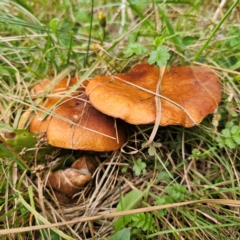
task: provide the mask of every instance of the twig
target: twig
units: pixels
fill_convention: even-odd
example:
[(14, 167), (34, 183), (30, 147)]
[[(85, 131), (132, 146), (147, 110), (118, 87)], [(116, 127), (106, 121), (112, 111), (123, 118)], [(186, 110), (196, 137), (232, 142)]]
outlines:
[[(135, 214), (143, 212), (150, 212), (159, 210), (164, 209), (179, 208), (177, 207), (185, 206), (193, 204), (217, 204), (231, 206), (240, 207), (240, 201), (238, 200), (220, 199), (200, 199), (202, 200), (197, 200), (175, 203), (162, 205), (160, 206), (153, 206), (142, 208), (117, 212), (113, 212), (106, 214), (96, 216), (84, 217), (77, 218), (69, 221), (60, 222), (56, 223), (47, 223), (44, 225), (42, 225), (27, 227), (16, 228), (0, 230), (0, 235), (2, 235), (14, 233), (18, 233), (37, 230), (42, 229), (51, 228), (51, 229), (56, 227), (84, 222), (93, 221), (110, 218), (118, 217)], [(37, 217), (41, 217), (42, 221), (47, 222), (41, 215), (37, 215)], [(69, 237), (68, 239), (73, 239)], [(25, 205), (27, 204), (25, 201)]]
[(160, 126), (161, 114), (161, 101), (159, 96), (162, 80), (165, 70), (165, 66), (163, 67), (161, 67), (159, 73), (159, 78), (156, 89), (155, 101), (156, 105), (156, 118), (153, 129), (148, 141), (145, 143), (143, 147), (146, 147), (150, 145), (153, 141), (155, 137), (158, 130), (159, 124)]

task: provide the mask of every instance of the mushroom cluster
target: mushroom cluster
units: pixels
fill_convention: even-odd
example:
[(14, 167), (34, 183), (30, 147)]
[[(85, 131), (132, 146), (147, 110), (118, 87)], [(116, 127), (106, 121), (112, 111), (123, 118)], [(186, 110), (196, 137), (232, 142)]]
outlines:
[[(30, 132), (35, 133), (44, 133), (47, 140), (50, 145), (62, 148), (77, 150), (87, 150), (103, 152), (108, 151), (113, 151), (118, 149), (125, 143), (126, 139), (125, 126), (121, 120), (117, 120), (100, 112), (90, 104), (85, 93), (85, 87), (88, 83), (87, 81), (83, 82), (80, 87), (70, 93), (68, 93), (77, 82), (77, 78), (64, 78), (48, 93), (45, 100), (31, 121), (29, 128)], [(58, 200), (64, 203), (69, 203), (85, 184), (90, 181), (96, 166), (94, 159), (84, 155), (68, 168), (47, 173), (45, 179), (46, 185), (53, 189)], [(47, 79), (34, 87), (34, 94), (40, 94), (50, 89), (51, 81)], [(81, 164), (83, 162), (86, 164)]]
[[(39, 110), (34, 117), (30, 125), (30, 131), (34, 133), (46, 132), (46, 137), (50, 145), (65, 148), (98, 151), (113, 151), (119, 149), (126, 141), (125, 125), (122, 121), (132, 124), (148, 124), (155, 123), (157, 114), (160, 114), (160, 120), (159, 124), (162, 126), (171, 125), (180, 125), (186, 127), (191, 127), (199, 123), (209, 114), (213, 112), (217, 107), (221, 98), (221, 88), (218, 78), (212, 70), (207, 67), (185, 66), (174, 66), (164, 72), (163, 76), (161, 76), (161, 69), (153, 65), (144, 62), (137, 64), (129, 73), (106, 76), (97, 76), (93, 78), (88, 82), (84, 81), (78, 89), (74, 91), (70, 91), (77, 82), (77, 78), (64, 79), (54, 87)], [(66, 178), (73, 184), (80, 186), (85, 185), (75, 181), (71, 178), (79, 178), (75, 174), (84, 174), (84, 171), (76, 170), (73, 165), (71, 168), (74, 173), (70, 174), (68, 170), (64, 172)], [(77, 192), (73, 190), (67, 191), (58, 184), (57, 190), (65, 194), (70, 198)], [(35, 92), (41, 92), (49, 85), (50, 81), (46, 79), (42, 84), (35, 87)], [(54, 181), (56, 173), (50, 173), (49, 178), (48, 185), (56, 189)], [(160, 113), (156, 113), (156, 97), (160, 97)], [(160, 80), (161, 82), (159, 91), (155, 91)], [(91, 179), (88, 171), (87, 179)]]

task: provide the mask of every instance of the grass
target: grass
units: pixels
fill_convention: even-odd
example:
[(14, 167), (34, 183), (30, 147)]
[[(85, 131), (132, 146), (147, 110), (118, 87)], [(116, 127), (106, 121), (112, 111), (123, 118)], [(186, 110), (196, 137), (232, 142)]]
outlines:
[[(240, 239), (239, 195), (240, 189), (239, 134), (227, 136), (226, 132), (234, 126), (239, 126), (240, 98), (240, 66), (239, 1), (206, 1), (202, 0), (182, 1), (114, 1), (110, 3), (106, 1), (72, 0), (62, 2), (56, 1), (14, 1), (2, 0), (0, 6), (0, 122), (17, 129), (22, 120), (21, 116), (30, 109), (37, 110), (39, 105), (31, 91), (32, 87), (42, 79), (49, 77), (56, 80), (68, 75), (81, 77), (83, 79), (98, 75), (127, 71), (134, 63), (146, 60), (153, 49), (153, 42), (156, 37), (163, 37), (162, 45), (168, 49), (170, 57), (166, 65), (206, 65), (212, 68), (220, 79), (222, 88), (222, 100), (216, 113), (209, 116), (198, 126), (188, 129), (176, 126), (159, 127), (152, 144), (142, 148), (151, 135), (153, 126), (131, 126), (127, 144), (119, 151), (108, 153), (96, 153), (95, 156), (101, 163), (91, 183), (82, 191), (76, 204), (60, 205), (46, 188), (41, 181), (44, 171), (39, 170), (43, 161), (32, 158), (26, 159), (14, 153), (14, 145), (11, 149), (1, 141), (0, 152), (8, 155), (0, 159), (0, 230), (1, 239), (121, 239), (116, 237), (118, 221), (122, 215), (121, 234), (131, 232), (131, 239)], [(126, 57), (127, 47), (136, 41), (148, 50)], [(100, 12), (106, 17), (107, 23), (104, 29), (99, 23), (98, 17)], [(140, 194), (137, 203), (135, 198), (136, 194)], [(24, 121), (27, 130), (28, 122)]]

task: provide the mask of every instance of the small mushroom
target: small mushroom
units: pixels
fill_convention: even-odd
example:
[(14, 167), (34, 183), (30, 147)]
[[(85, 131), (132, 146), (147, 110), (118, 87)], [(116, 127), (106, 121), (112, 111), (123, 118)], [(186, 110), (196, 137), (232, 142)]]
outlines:
[(54, 191), (58, 200), (64, 203), (69, 203), (73, 201), (74, 195), (81, 191), (92, 178), (92, 174), (93, 174), (97, 167), (97, 165), (96, 161), (92, 158), (88, 156), (83, 156), (75, 161), (71, 166), (72, 167), (61, 170), (58, 170), (50, 173), (46, 175), (45, 181), (47, 186), (52, 188)]
[[(73, 95), (65, 95), (70, 88), (70, 87), (76, 83), (76, 79), (71, 79), (71, 81), (67, 81), (67, 79), (63, 79), (53, 90), (50, 96), (46, 100), (40, 110), (36, 114), (30, 124), (29, 131), (35, 133), (46, 131), (46, 137), (49, 144), (58, 147), (77, 150), (76, 149), (98, 151), (111, 151), (119, 149), (125, 143), (125, 131), (123, 123), (114, 120), (114, 118), (108, 116), (95, 109), (89, 102), (84, 92), (84, 87), (81, 87), (75, 91)], [(42, 120), (42, 116), (48, 111), (51, 113)]]
[[(156, 118), (156, 108), (155, 97), (156, 87), (159, 80), (160, 69), (154, 65), (150, 65), (145, 62), (137, 65), (128, 73), (124, 74), (119, 74), (111, 76), (96, 76), (90, 81), (86, 88), (86, 93), (92, 105), (100, 111), (108, 115), (116, 118), (120, 118), (132, 124), (147, 124), (154, 123)], [(161, 114), (160, 125), (164, 126), (169, 125), (181, 125), (185, 127), (191, 127), (196, 124), (201, 122), (206, 116), (214, 111), (217, 107), (221, 97), (221, 88), (218, 78), (210, 68), (203, 66), (199, 67), (195, 66), (174, 66), (165, 71), (161, 81), (160, 93), (161, 105), (160, 103)]]

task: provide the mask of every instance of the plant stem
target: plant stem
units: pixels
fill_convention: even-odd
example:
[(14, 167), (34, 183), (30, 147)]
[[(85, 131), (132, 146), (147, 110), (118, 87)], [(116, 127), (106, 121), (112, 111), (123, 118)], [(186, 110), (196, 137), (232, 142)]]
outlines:
[(91, 38), (92, 30), (93, 15), (94, 1), (95, 0), (92, 0), (91, 3), (91, 15), (90, 24), (89, 35), (88, 39), (87, 54), (85, 60), (85, 64), (84, 62), (85, 67), (86, 67), (88, 63), (88, 59), (90, 47)]

